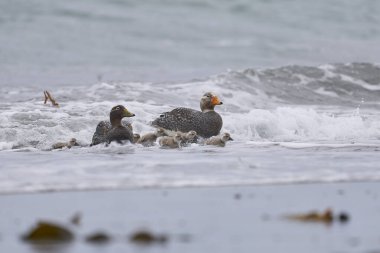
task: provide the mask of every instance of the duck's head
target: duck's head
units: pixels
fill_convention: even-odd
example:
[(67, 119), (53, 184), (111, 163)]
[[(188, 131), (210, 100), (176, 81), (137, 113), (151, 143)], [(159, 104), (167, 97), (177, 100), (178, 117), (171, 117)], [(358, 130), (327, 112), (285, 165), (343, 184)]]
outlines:
[(165, 136), (168, 134), (166, 134), (164, 129), (160, 128), (159, 127), (156, 131), (156, 136), (158, 137)]
[(197, 134), (196, 131), (192, 130), (187, 133), (186, 134), (186, 139), (190, 141), (192, 141), (196, 139), (197, 138)]
[(221, 138), (223, 142), (232, 141), (233, 140), (230, 135), (229, 133), (224, 133)]
[(182, 137), (180, 133), (176, 133), (173, 137), (174, 141), (177, 143), (181, 143), (182, 141)]
[(77, 142), (76, 138), (71, 138), (69, 142), (69, 145), (74, 146), (78, 143)]
[(121, 124), (121, 119), (125, 117), (132, 117), (136, 115), (130, 112), (122, 105), (117, 105), (112, 108), (110, 114), (110, 119), (111, 123), (114, 127), (115, 124)]
[(200, 107), (203, 113), (204, 112), (210, 110), (214, 110), (215, 105), (221, 105), (223, 104), (217, 96), (210, 92), (206, 92), (202, 97), (200, 103)]

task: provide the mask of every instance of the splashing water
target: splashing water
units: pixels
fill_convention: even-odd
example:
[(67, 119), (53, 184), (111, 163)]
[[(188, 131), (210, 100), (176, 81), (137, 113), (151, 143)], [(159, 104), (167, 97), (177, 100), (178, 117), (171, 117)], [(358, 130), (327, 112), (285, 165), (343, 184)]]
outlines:
[[(132, 187), (245, 184), (356, 180), (377, 180), (380, 176), (376, 168), (379, 161), (377, 151), (380, 147), (380, 116), (377, 112), (380, 106), (378, 99), (380, 92), (380, 69), (377, 65), (365, 63), (326, 65), (318, 67), (290, 66), (276, 69), (231, 71), (202, 80), (180, 83), (105, 82), (89, 86), (63, 87), (51, 91), (60, 104), (59, 108), (43, 104), (43, 90), (38, 87), (18, 89), (0, 87), (0, 157), (2, 161), (0, 192)], [(157, 146), (148, 148), (130, 145), (123, 146), (117, 145), (88, 147), (97, 123), (108, 118), (109, 109), (117, 104), (123, 104), (137, 116), (131, 119), (135, 132), (142, 133), (153, 131), (149, 123), (162, 112), (181, 106), (198, 109), (201, 94), (213, 90), (225, 103), (216, 109), (222, 115), (224, 123), (222, 131), (230, 132), (235, 141), (229, 143), (225, 149), (196, 145), (178, 150), (161, 150)], [(83, 147), (50, 151), (54, 143), (68, 140), (74, 136)]]

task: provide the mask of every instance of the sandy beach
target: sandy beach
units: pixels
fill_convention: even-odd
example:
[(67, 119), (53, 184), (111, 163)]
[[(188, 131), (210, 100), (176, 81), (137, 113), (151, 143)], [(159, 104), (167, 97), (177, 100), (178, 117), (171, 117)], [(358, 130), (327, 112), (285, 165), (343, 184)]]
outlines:
[[(126, 253), (130, 252), (159, 253), (380, 253), (380, 155), (380, 1), (367, 0), (303, 1), (274, 1), (160, 0), (151, 1), (119, 0), (99, 1), (77, 0), (56, 1), (37, 0), (19, 1), (0, 1), (0, 253)], [(196, 130), (198, 135), (205, 137), (228, 134), (233, 138), (225, 146), (205, 140), (168, 149), (155, 145), (131, 144), (119, 145), (134, 134), (155, 136), (155, 126), (174, 131)], [(134, 129), (121, 128), (121, 118)], [(106, 126), (113, 125), (113, 129), (98, 127), (100, 122)], [(129, 111), (120, 114), (121, 105)]]
[[(65, 192), (10, 195), (0, 195), (0, 252), (92, 252), (96, 251), (107, 252), (369, 252), (380, 252), (380, 234), (378, 228), (380, 221), (380, 203), (378, 199), (380, 184), (375, 182), (356, 183), (312, 184), (194, 188), (141, 189), (133, 190)], [(58, 246), (40, 247), (23, 241), (19, 238), (40, 220), (50, 221), (63, 225), (72, 231), (75, 236), (74, 241)], [(337, 222), (328, 223), (295, 221), (286, 219), (286, 215), (304, 213), (315, 210), (321, 212), (330, 207), (334, 213), (346, 212), (350, 218), (346, 223)], [(137, 245), (127, 239), (134, 233), (142, 229), (157, 234), (165, 235), (168, 240), (164, 243)], [(88, 234), (101, 231), (111, 236), (111, 241), (100, 245), (88, 243), (84, 239)], [(76, 213), (81, 213), (80, 226), (75, 226), (69, 223), (70, 217)]]

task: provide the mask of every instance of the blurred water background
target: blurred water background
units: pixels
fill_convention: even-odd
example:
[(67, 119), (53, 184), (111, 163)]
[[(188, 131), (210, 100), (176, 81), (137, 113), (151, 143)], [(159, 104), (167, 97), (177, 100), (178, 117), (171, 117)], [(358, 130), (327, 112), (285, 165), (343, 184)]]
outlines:
[[(41, 191), (104, 188), (152, 187), (280, 183), (380, 180), (379, 164), (380, 134), (380, 68), (379, 64), (380, 50), (380, 2), (371, 0), (353, 1), (303, 1), (299, 0), (273, 1), (160, 0), (142, 1), (115, 0), (99, 1), (1, 0), (0, 8), (0, 192)], [(137, 115), (132, 122), (136, 132), (143, 133), (153, 131), (148, 123), (162, 112), (180, 106), (198, 108), (200, 96), (207, 91), (214, 91), (225, 103), (217, 108), (224, 120), (223, 130), (231, 133), (236, 140), (223, 149), (196, 145), (178, 150), (163, 150), (158, 147), (146, 148), (139, 146), (82, 147), (51, 152), (52, 144), (75, 137), (84, 146), (89, 144), (97, 123), (108, 118), (109, 109), (116, 104), (124, 104)], [(50, 90), (60, 104), (60, 108), (43, 105), (43, 93), (44, 89)]]

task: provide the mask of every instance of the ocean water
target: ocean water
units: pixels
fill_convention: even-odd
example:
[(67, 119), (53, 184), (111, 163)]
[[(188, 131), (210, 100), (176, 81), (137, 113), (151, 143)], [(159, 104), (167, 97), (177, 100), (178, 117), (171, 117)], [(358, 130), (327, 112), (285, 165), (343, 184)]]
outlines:
[[(0, 193), (95, 189), (236, 185), (317, 182), (363, 181), (379, 180), (380, 120), (380, 67), (379, 63), (380, 21), (379, 14), (380, 2), (376, 1), (231, 1), (120, 1), (51, 1), (43, 0), (21, 1), (0, 1)], [(224, 104), (216, 109), (222, 116), (224, 123), (222, 132), (229, 132), (235, 140), (223, 148), (195, 145), (177, 150), (164, 150), (156, 146), (147, 148), (137, 145), (88, 146), (98, 122), (107, 119), (111, 107), (121, 103), (137, 116), (130, 120), (136, 133), (145, 133), (155, 130), (148, 124), (162, 112), (181, 106), (197, 109), (201, 95), (210, 90), (220, 97)], [(74, 136), (83, 147), (51, 151), (51, 147), (55, 142), (67, 141)], [(58, 109), (43, 103), (43, 92), (48, 89), (61, 105)]]

